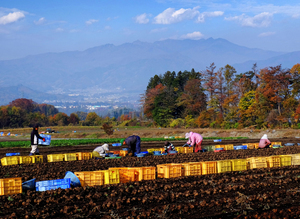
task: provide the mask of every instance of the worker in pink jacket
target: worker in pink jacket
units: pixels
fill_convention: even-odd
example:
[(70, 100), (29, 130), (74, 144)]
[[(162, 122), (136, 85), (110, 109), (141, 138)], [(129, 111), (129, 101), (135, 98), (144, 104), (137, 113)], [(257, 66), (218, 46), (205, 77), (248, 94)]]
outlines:
[(194, 152), (198, 152), (202, 150), (201, 146), (203, 139), (203, 138), (200, 134), (191, 132), (185, 134), (185, 137), (189, 139), (187, 143), (187, 144), (191, 144), (189, 145), (194, 146), (195, 144), (194, 151)]
[(259, 149), (264, 148), (269, 148), (271, 144), (271, 143), (268, 139), (266, 134), (265, 133), (261, 139), (260, 138), (259, 147), (258, 145)]

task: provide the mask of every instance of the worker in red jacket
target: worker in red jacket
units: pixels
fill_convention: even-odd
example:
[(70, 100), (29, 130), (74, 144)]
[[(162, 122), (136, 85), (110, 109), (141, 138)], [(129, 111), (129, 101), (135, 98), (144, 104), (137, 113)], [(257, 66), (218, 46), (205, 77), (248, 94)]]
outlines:
[(268, 139), (267, 135), (265, 133), (261, 139), (260, 138), (259, 147), (258, 145), (259, 149), (265, 148), (269, 148), (271, 144), (271, 143)]

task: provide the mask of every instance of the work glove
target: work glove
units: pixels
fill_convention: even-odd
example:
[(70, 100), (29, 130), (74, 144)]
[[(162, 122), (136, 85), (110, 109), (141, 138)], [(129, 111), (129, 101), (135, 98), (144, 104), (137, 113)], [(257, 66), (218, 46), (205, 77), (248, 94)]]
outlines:
[(45, 142), (45, 138), (43, 138), (43, 142)]

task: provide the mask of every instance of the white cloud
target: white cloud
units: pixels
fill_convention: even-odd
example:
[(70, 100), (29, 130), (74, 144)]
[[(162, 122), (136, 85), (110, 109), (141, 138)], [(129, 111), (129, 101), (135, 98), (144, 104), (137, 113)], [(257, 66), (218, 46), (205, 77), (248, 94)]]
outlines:
[(147, 24), (149, 21), (148, 16), (145, 12), (144, 14), (139, 15), (134, 18), (135, 22), (141, 24)]
[(195, 17), (199, 15), (200, 12), (198, 11), (199, 7), (195, 7), (191, 9), (190, 8), (186, 9), (180, 8), (182, 9), (176, 10), (173, 8), (169, 8), (164, 11), (158, 15), (154, 18), (154, 23), (159, 24), (169, 24), (181, 22), (181, 21), (194, 19)]
[(265, 32), (258, 35), (260, 37), (265, 37), (270, 36), (275, 34), (277, 32)]
[(112, 28), (109, 26), (105, 26), (104, 29), (106, 30), (110, 30)]
[(85, 22), (87, 24), (85, 25), (90, 25), (99, 21), (100, 20), (93, 19), (91, 19)]
[(45, 22), (45, 18), (43, 17), (41, 18), (37, 21), (35, 21), (33, 22), (37, 25), (40, 25), (44, 23)]
[(62, 28), (57, 28), (56, 27), (55, 32), (63, 32), (65, 30)]
[(187, 35), (183, 35), (179, 38), (184, 39), (189, 39), (198, 40), (204, 37), (204, 36), (201, 32), (197, 31), (194, 31), (196, 32), (185, 34)]
[(250, 17), (244, 14), (243, 14), (239, 16), (229, 17), (225, 17), (225, 20), (232, 21), (236, 20), (237, 21), (243, 26), (256, 27), (266, 27), (270, 25), (273, 15), (273, 13), (265, 12), (259, 14), (254, 16), (255, 17)]
[(225, 13), (221, 11), (215, 11), (213, 12), (206, 12), (200, 13), (198, 17), (196, 22), (201, 23), (203, 23), (207, 17), (216, 17), (221, 16)]
[(168, 24), (177, 23), (185, 20), (189, 20), (196, 19), (196, 22), (200, 23), (204, 22), (207, 17), (214, 17), (221, 16), (225, 13), (221, 11), (207, 12), (200, 13), (198, 9), (200, 8), (198, 5), (197, 7), (185, 9), (182, 8), (178, 10), (176, 10), (173, 8), (169, 8), (164, 11), (158, 15), (154, 18), (154, 23), (159, 24)]
[(25, 14), (19, 11), (15, 11), (17, 12), (13, 12), (8, 14), (1, 17), (0, 18), (0, 25), (6, 25), (6, 24), (15, 22), (19, 20), (20, 19), (25, 17)]

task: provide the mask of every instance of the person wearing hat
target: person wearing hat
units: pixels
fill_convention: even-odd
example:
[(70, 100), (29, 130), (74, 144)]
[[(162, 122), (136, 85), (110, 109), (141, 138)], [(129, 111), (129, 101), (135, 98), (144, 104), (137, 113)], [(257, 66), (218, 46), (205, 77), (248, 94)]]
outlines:
[(271, 143), (268, 139), (267, 135), (265, 133), (260, 140), (259, 144), (258, 148), (259, 146), (259, 149), (265, 148), (269, 148), (271, 144)]
[(189, 139), (187, 143), (188, 144), (192, 146), (194, 146), (194, 152), (197, 153), (195, 152), (200, 152), (202, 149), (201, 145), (203, 140), (203, 138), (200, 134), (192, 132), (188, 132), (190, 133), (186, 133), (185, 136), (186, 139)]
[(128, 156), (131, 152), (133, 154), (130, 156), (134, 156), (135, 152), (137, 154), (141, 152), (141, 150), (140, 145), (141, 141), (140, 137), (136, 135), (133, 135), (128, 137), (125, 139), (123, 139), (119, 142), (123, 145), (127, 145), (128, 147)]
[(108, 144), (104, 144), (101, 146), (96, 147), (92, 153), (92, 157), (95, 158), (100, 158), (105, 157), (107, 151), (109, 151), (109, 146)]
[(38, 139), (42, 139), (45, 143), (45, 138), (41, 137), (38, 132), (38, 125), (34, 125), (33, 129), (31, 133), (31, 150), (29, 156), (35, 155), (39, 155), (38, 144)]

